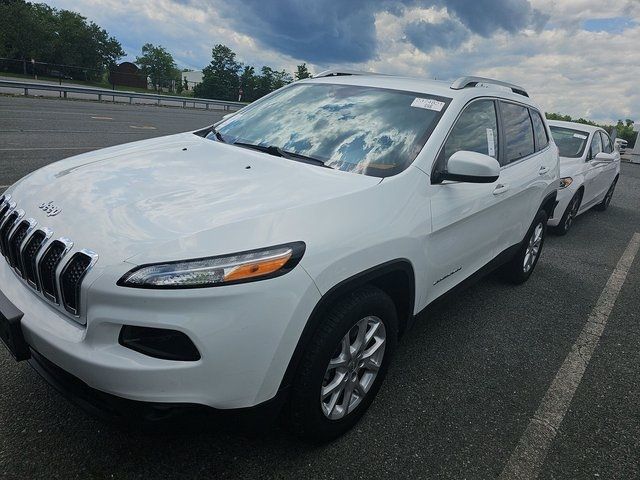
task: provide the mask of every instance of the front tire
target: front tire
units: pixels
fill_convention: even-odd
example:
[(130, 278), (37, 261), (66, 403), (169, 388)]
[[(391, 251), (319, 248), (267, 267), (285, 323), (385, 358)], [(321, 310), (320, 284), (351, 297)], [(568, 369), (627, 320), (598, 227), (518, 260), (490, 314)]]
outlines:
[(397, 343), (398, 321), (394, 303), (388, 295), (376, 287), (367, 286), (352, 293), (338, 301), (323, 320), (305, 352), (292, 386), (289, 410), (290, 426), (297, 435), (306, 440), (319, 443), (329, 441), (343, 434), (355, 425), (365, 412), (375, 397), (381, 385)]
[(610, 204), (618, 179), (617, 176), (610, 187), (601, 203), (600, 203), (594, 207), (596, 210), (603, 211), (607, 210)]
[(544, 210), (540, 210), (537, 214), (522, 243), (516, 255), (507, 263), (501, 268), (500, 272), (503, 278), (511, 283), (518, 284), (524, 283), (531, 275), (536, 266), (543, 248), (544, 240), (546, 235), (547, 215)]
[(560, 236), (566, 235), (570, 229), (578, 213), (582, 198), (582, 190), (575, 193), (567, 207), (558, 225), (553, 229), (553, 233)]

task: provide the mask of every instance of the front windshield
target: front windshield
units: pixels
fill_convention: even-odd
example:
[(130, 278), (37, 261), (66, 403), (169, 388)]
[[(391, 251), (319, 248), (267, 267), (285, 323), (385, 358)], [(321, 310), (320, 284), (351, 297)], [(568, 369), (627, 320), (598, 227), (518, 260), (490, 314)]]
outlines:
[[(217, 126), (218, 138), (226, 142), (278, 147), (283, 151), (319, 160), (334, 169), (380, 177), (385, 177), (399, 173), (410, 165), (424, 145), (447, 106), (450, 99), (421, 94), (378, 88), (349, 85), (307, 83), (292, 85), (269, 97), (258, 101)], [(213, 133), (206, 138), (217, 139)]]
[(550, 126), (551, 131), (555, 142), (559, 150), (560, 157), (577, 158), (582, 157), (586, 147), (589, 134), (586, 132), (562, 127)]

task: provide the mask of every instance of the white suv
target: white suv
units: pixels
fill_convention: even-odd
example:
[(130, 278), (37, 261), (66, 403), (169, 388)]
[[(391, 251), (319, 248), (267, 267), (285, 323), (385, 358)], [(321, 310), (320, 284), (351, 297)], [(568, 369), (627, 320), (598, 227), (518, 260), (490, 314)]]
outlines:
[(448, 83), (370, 74), (333, 71), (284, 87), (208, 129), (123, 145), (73, 157), (38, 170), (8, 189), (1, 205), (0, 245), (6, 261), (0, 262), (0, 332), (17, 359), (27, 359), (48, 380), (77, 399), (115, 417), (153, 420), (198, 407), (259, 412), (284, 410), (294, 430), (307, 438), (326, 441), (349, 429), (367, 409), (379, 389), (400, 336), (420, 311), (451, 288), (499, 266), (510, 281), (521, 283), (531, 275), (543, 246), (546, 224), (555, 206), (559, 173), (557, 149), (539, 110), (521, 87), (474, 76)]
[(620, 155), (606, 131), (598, 127), (578, 123), (559, 121), (549, 121), (551, 131), (559, 150), (560, 160), (560, 184), (558, 196), (558, 205), (548, 224), (554, 228), (554, 232), (560, 235), (566, 234), (571, 227), (576, 216), (594, 207), (602, 211), (609, 207), (620, 172)]

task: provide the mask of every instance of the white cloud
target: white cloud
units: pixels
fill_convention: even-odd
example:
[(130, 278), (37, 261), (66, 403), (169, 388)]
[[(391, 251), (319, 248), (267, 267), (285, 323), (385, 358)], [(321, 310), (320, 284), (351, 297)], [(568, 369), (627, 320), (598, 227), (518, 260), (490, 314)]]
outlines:
[[(405, 28), (409, 22), (421, 20), (435, 24), (449, 18), (446, 8), (407, 8), (400, 16), (382, 12), (375, 15), (377, 50), (375, 58), (362, 64), (332, 65), (391, 73), (451, 79), (458, 75), (471, 74), (494, 77), (522, 84), (544, 109), (607, 122), (623, 118), (640, 118), (640, 1), (629, 0), (530, 0), (531, 6), (550, 17), (546, 29), (539, 32), (527, 30), (511, 34), (501, 32), (487, 38), (472, 34), (458, 47), (451, 49), (435, 48), (427, 53), (420, 51), (405, 39)], [(234, 50), (241, 61), (259, 67), (264, 64), (293, 71), (305, 58), (293, 58), (263, 46), (257, 39), (234, 30), (216, 7), (218, 0), (193, 0), (189, 2), (169, 0), (49, 0), (50, 5), (80, 12), (106, 29), (120, 40), (132, 60), (144, 42), (161, 44), (173, 53), (180, 66), (200, 69), (208, 63), (212, 45), (223, 42)], [(583, 21), (627, 16), (636, 23), (622, 32), (595, 32), (582, 29)], [(310, 65), (312, 70), (317, 72), (331, 65)]]

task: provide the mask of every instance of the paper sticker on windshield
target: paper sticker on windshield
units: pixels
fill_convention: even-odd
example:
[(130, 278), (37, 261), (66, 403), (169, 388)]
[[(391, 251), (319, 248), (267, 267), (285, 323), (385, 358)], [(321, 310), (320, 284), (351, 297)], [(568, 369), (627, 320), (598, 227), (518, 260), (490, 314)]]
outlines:
[(439, 112), (440, 112), (446, 103), (439, 101), (433, 99), (429, 99), (416, 97), (410, 106), (414, 107), (426, 109)]
[(576, 138), (583, 139), (583, 140), (589, 138), (585, 135), (579, 134), (576, 133), (572, 135), (574, 136), (572, 137)]
[(486, 128), (487, 143), (488, 149), (488, 155), (495, 158), (496, 155), (495, 148), (494, 134), (493, 129), (489, 128)]

